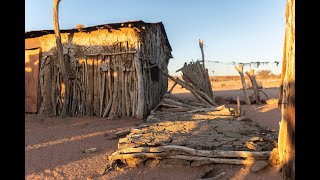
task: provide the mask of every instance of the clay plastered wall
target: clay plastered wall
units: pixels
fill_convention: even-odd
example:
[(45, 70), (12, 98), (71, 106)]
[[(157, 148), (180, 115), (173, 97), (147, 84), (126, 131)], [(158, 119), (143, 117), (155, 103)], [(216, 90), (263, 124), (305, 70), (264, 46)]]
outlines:
[[(138, 35), (134, 29), (125, 27), (118, 30), (113, 30), (115, 29), (110, 30), (104, 29), (88, 32), (66, 33), (61, 33), (61, 40), (63, 44), (64, 54), (68, 53), (71, 57), (71, 62), (76, 62), (74, 61), (83, 58), (87, 54), (110, 53), (115, 52), (114, 45), (117, 45), (119, 43), (127, 43), (128, 45), (127, 50), (123, 50), (121, 51), (133, 50), (137, 49), (137, 41), (139, 41)], [(50, 34), (43, 36), (39, 37), (42, 50), (42, 57), (44, 58), (50, 55), (57, 57), (56, 48), (56, 42), (54, 34)]]

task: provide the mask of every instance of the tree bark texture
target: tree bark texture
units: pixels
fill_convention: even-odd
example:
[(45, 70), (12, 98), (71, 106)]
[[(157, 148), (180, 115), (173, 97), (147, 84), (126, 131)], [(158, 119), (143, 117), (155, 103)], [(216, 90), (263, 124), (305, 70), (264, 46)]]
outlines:
[(278, 142), (279, 150), (279, 157), (282, 164), (282, 172), (283, 176), (287, 179), (295, 179), (295, 0), (287, 0), (286, 5), (286, 26), (284, 48), (284, 53), (282, 69), (282, 81), (280, 97), (282, 119), (281, 120), (280, 125)]

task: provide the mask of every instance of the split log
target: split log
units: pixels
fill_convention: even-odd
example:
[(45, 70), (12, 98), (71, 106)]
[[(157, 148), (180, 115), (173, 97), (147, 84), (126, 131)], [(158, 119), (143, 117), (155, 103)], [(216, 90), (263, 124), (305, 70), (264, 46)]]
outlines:
[(218, 111), (219, 111), (225, 108), (225, 106), (223, 105), (221, 106), (209, 108), (201, 108), (194, 110), (188, 111), (185, 113), (190, 113), (203, 112)]
[(239, 117), (241, 116), (241, 108), (240, 99), (238, 95), (237, 100), (237, 111), (235, 115)]
[(222, 164), (228, 164), (247, 165), (251, 165), (256, 161), (253, 159), (237, 159), (221, 158), (217, 158), (201, 157), (197, 156), (177, 155), (168, 155), (168, 153), (136, 153), (132, 154), (118, 154), (113, 156), (109, 156), (108, 160), (111, 161), (122, 160), (136, 158), (148, 158), (167, 159), (179, 159), (193, 161), (209, 161), (213, 163)]
[(193, 101), (189, 101), (185, 99), (181, 99), (171, 94), (167, 94), (163, 97), (166, 98), (168, 98), (174, 100), (178, 102), (183, 102), (181, 103), (192, 105), (190, 106), (201, 107), (213, 107), (210, 105), (198, 102)]
[(88, 72), (87, 70), (88, 82), (87, 80), (88, 86), (88, 90), (86, 95), (87, 97), (87, 101), (86, 105), (87, 109), (87, 115), (92, 116), (93, 114), (94, 92), (94, 87), (93, 82), (94, 78), (93, 75), (94, 71), (93, 69), (94, 61), (92, 57), (88, 59), (87, 60), (87, 64)]
[(133, 154), (116, 154), (108, 157), (108, 160), (111, 161), (120, 160), (136, 158), (158, 158), (163, 157), (168, 155), (168, 153), (135, 153)]
[(183, 107), (178, 105), (167, 103), (166, 104), (163, 100), (162, 102), (160, 102), (161, 107), (162, 106), (176, 108), (188, 108), (189, 110), (191, 109), (187, 107)]
[(102, 78), (101, 87), (100, 102), (100, 117), (104, 115), (101, 113), (105, 113), (103, 111), (104, 100), (105, 98), (104, 94), (105, 96), (105, 83), (106, 81), (105, 72), (102, 72)]
[(117, 115), (118, 98), (118, 70), (117, 61), (116, 63), (117, 59), (116, 58), (112, 58), (112, 63), (114, 68), (113, 73), (113, 99), (112, 106), (110, 111), (109, 116), (113, 116)]
[(239, 67), (235, 66), (235, 68), (239, 73), (240, 75), (243, 88), (244, 97), (247, 105), (251, 105), (250, 100), (247, 94), (246, 88), (246, 84), (245, 79), (243, 72), (243, 64), (239, 64)]
[(180, 107), (191, 108), (195, 109), (196, 108), (200, 108), (198, 106), (194, 106), (186, 104), (187, 103), (182, 103), (169, 98), (164, 98), (163, 97), (162, 102), (171, 104), (176, 105)]
[(192, 161), (211, 161), (212, 163), (221, 164), (229, 164), (246, 165), (251, 165), (256, 161), (253, 159), (235, 159), (219, 158), (215, 158), (201, 157), (195, 156), (177, 155), (173, 155), (171, 156), (167, 156), (164, 158), (175, 159), (180, 159)]
[(113, 90), (112, 86), (111, 71), (111, 59), (110, 57), (107, 59), (108, 63), (108, 74), (107, 72), (108, 78), (107, 76), (108, 81), (108, 85), (109, 97), (110, 97), (108, 101), (108, 103), (105, 109), (102, 117), (106, 117), (109, 112), (109, 111), (111, 108), (111, 107), (113, 100)]
[(181, 154), (186, 153), (190, 155), (196, 156), (207, 157), (231, 158), (260, 158), (265, 159), (269, 158), (271, 151), (235, 151), (209, 150), (200, 150), (187, 147), (183, 146), (173, 145), (166, 145), (168, 146), (148, 147), (139, 147), (122, 149), (115, 152), (110, 156), (121, 154), (144, 153), (159, 153), (170, 152), (174, 151), (179, 153)]
[[(206, 108), (201, 108), (193, 110), (182, 112), (177, 112), (171, 113), (172, 117), (174, 115), (179, 115), (179, 116), (183, 115), (192, 114), (199, 112), (206, 112), (219, 111), (225, 109), (227, 109), (223, 106), (218, 106), (220, 107)], [(167, 115), (167, 112), (157, 112), (157, 115)], [(208, 116), (210, 115), (206, 115), (204, 116)]]
[(188, 108), (176, 107), (172, 107), (174, 108), (162, 109), (162, 112), (173, 112), (171, 113), (180, 112), (185, 112), (191, 110)]
[(134, 59), (135, 69), (137, 77), (137, 92), (138, 96), (137, 97), (137, 102), (136, 117), (139, 119), (143, 119), (144, 115), (145, 98), (144, 91), (145, 91), (142, 72), (141, 62), (139, 59), (139, 58), (138, 54), (135, 54)]
[(255, 100), (256, 100), (256, 104), (261, 104), (259, 93), (258, 85), (256, 80), (254, 71), (253, 69), (251, 70), (246, 72), (246, 73), (250, 79), (251, 81), (252, 86), (254, 90)]
[(126, 72), (125, 74), (125, 78), (124, 87), (125, 85), (124, 89), (125, 95), (126, 111), (126, 116), (129, 117), (130, 115), (130, 99), (129, 90), (128, 83), (128, 79), (130, 72)]
[(95, 56), (93, 58), (93, 65), (92, 63), (93, 71), (93, 75), (92, 73), (93, 79), (93, 113), (94, 115), (98, 115), (99, 113), (99, 108), (98, 91), (99, 91), (98, 84), (98, 72), (97, 72), (99, 67), (98, 66), (98, 58), (99, 57)]

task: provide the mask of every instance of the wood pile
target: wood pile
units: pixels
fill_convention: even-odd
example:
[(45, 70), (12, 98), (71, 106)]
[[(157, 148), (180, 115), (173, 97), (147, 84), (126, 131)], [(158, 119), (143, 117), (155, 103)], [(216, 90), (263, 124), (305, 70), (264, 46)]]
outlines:
[[(180, 99), (171, 94), (167, 94), (155, 110), (151, 114), (144, 123), (134, 128), (130, 129), (127, 136), (119, 139), (118, 146), (118, 150), (108, 157), (110, 163), (107, 167), (112, 169), (119, 162), (130, 164), (130, 160), (137, 159), (144, 161), (151, 159), (157, 159), (161, 160), (174, 159), (182, 160), (186, 162), (191, 166), (199, 166), (203, 164), (218, 163), (251, 165), (258, 160), (267, 161), (273, 148), (277, 147), (277, 143), (274, 139), (275, 133), (263, 129), (247, 118), (239, 117), (234, 116), (229, 109), (223, 106), (215, 107), (205, 107), (208, 105)], [(198, 105), (197, 109), (195, 103)], [(180, 103), (184, 104), (183, 107)]]
[(205, 69), (203, 65), (199, 63), (201, 62), (199, 61), (195, 62), (190, 62), (189, 64), (185, 63), (183, 67), (180, 69), (175, 72), (177, 72), (181, 71), (182, 73), (182, 78), (187, 84), (191, 84), (197, 89), (199, 89), (203, 91), (210, 97), (213, 99), (212, 87), (209, 78), (208, 69)]
[[(205, 91), (191, 82), (185, 81), (182, 80), (177, 77), (178, 78), (175, 78), (170, 75), (164, 70), (160, 68), (158, 69), (166, 76), (170, 79), (184, 88), (185, 88), (191, 92), (199, 101), (210, 106), (218, 106), (213, 99), (212, 96), (208, 95)], [(173, 86), (175, 86), (174, 84)], [(209, 83), (210, 85), (210, 82)]]
[[(175, 82), (174, 84), (160, 102), (151, 112), (145, 122), (136, 127), (116, 133), (116, 137), (120, 137), (117, 151), (108, 156), (109, 162), (106, 172), (116, 168), (119, 163), (129, 164), (129, 166), (138, 162), (146, 162), (153, 159), (163, 161), (172, 160), (192, 166), (200, 166), (204, 164), (218, 163), (233, 164), (251, 165), (256, 162), (269, 161), (271, 151), (275, 148), (277, 148), (276, 135), (274, 131), (265, 130), (240, 113), (235, 113), (234, 109), (225, 107), (224, 105), (218, 106), (217, 105), (203, 87), (205, 80), (205, 76), (201, 76), (194, 74), (190, 77), (196, 76), (202, 79), (203, 84), (198, 84), (191, 82), (196, 80), (188, 77), (192, 67), (197, 67), (201, 64), (196, 64), (189, 66), (185, 64), (183, 71), (187, 69), (184, 81), (170, 76), (164, 69), (158, 68), (163, 74)], [(176, 84), (188, 89), (199, 101), (191, 101), (179, 98), (171, 93)]]

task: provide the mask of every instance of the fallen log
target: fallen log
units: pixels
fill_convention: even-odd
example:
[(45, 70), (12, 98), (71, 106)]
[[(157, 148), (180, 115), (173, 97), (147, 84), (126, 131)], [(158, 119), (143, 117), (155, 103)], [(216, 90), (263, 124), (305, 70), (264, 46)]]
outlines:
[(173, 155), (171, 156), (167, 156), (164, 158), (175, 159), (180, 159), (193, 161), (197, 160), (198, 161), (211, 161), (212, 163), (223, 164), (229, 164), (246, 165), (251, 165), (256, 161), (253, 159), (236, 159), (218, 158), (213, 158), (203, 157), (193, 156), (177, 155)]
[(167, 98), (163, 98), (162, 102), (165, 102), (180, 106), (180, 107), (191, 108), (195, 109), (196, 108), (200, 108), (197, 106), (189, 105), (185, 103), (180, 102), (173, 99)]
[(132, 154), (116, 154), (112, 156), (109, 156), (108, 159), (110, 161), (122, 160), (136, 158), (160, 158), (166, 156), (168, 156), (168, 153), (136, 153)]
[(185, 153), (196, 156), (209, 157), (230, 158), (265, 158), (265, 159), (269, 158), (271, 151), (255, 151), (257, 152), (251, 151), (235, 151), (209, 150), (200, 150), (187, 147), (183, 146), (173, 145), (166, 145), (168, 146), (148, 147), (139, 147), (122, 149), (115, 152), (110, 156), (120, 155), (118, 154), (145, 153), (162, 153), (169, 152), (173, 151), (181, 153)]
[(212, 107), (212, 105), (205, 104), (200, 102), (190, 101), (183, 99), (181, 99), (171, 94), (167, 94), (163, 96), (165, 97), (163, 98), (168, 98), (172, 100), (186, 104), (197, 107)]
[(193, 161), (209, 161), (213, 163), (222, 164), (228, 164), (247, 165), (251, 165), (256, 161), (253, 159), (235, 159), (223, 158), (219, 158), (201, 157), (197, 156), (177, 155), (168, 155), (168, 153), (135, 153), (133, 154), (117, 154), (113, 156), (109, 156), (108, 159), (109, 161), (113, 161), (129, 159), (136, 158), (147, 158), (166, 159), (179, 159)]

